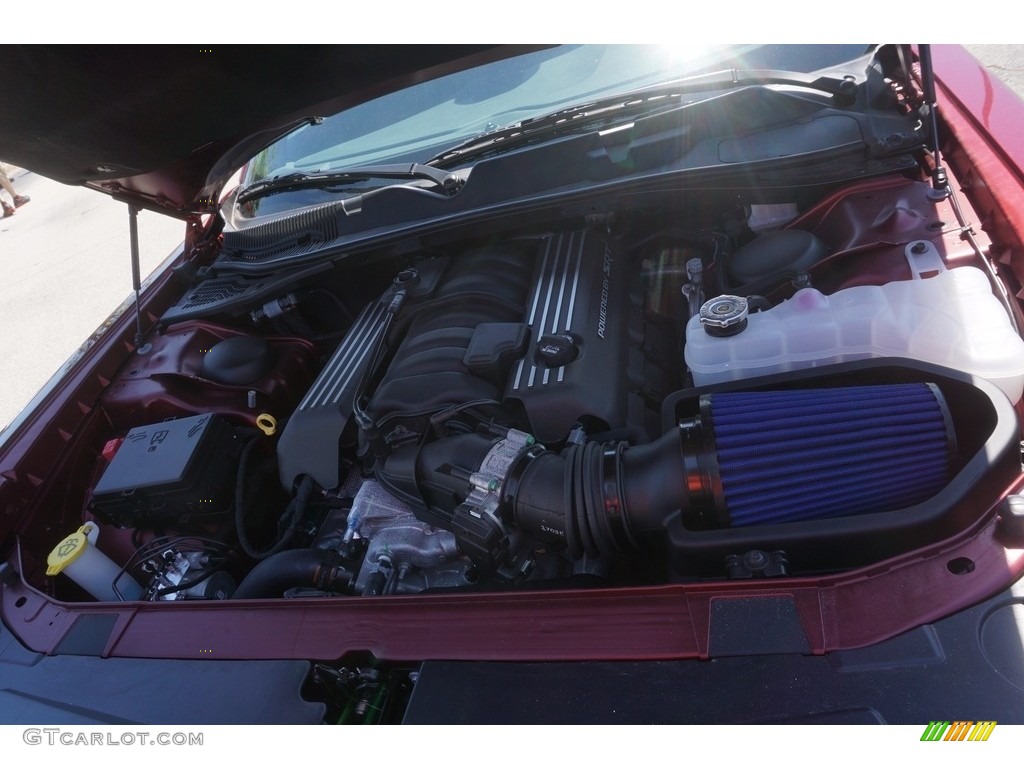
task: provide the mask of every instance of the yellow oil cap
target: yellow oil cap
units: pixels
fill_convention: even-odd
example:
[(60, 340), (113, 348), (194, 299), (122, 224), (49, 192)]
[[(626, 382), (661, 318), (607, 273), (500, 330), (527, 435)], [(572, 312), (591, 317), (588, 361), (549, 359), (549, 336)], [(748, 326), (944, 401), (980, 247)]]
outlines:
[(87, 535), (94, 529), (93, 523), (86, 523), (75, 532), (64, 539), (52, 550), (47, 559), (48, 566), (46, 574), (50, 576), (59, 574), (81, 556), (90, 545)]

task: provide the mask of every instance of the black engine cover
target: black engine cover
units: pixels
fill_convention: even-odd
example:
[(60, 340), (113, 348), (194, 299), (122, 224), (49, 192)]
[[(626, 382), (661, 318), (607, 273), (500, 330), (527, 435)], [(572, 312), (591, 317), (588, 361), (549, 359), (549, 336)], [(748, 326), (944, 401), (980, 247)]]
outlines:
[(626, 259), (613, 252), (612, 244), (597, 232), (583, 230), (549, 235), (541, 242), (525, 319), (531, 329), (531, 341), (526, 355), (514, 365), (504, 393), (506, 399), (521, 401), (530, 422), (530, 430), (541, 443), (562, 441), (581, 417), (594, 417), (611, 430), (631, 426), (642, 434), (645, 422), (643, 401), (636, 393), (643, 385), (644, 363), (641, 347), (643, 332), (642, 296), (636, 306), (630, 297), (630, 285), (634, 280)]
[[(525, 345), (525, 328), (521, 327), (531, 271), (532, 248), (529, 242), (482, 247), (454, 258), (432, 298), (404, 307), (392, 337), (402, 339), (384, 376), (376, 387), (367, 410), (385, 434), (395, 423), (403, 423), (414, 431), (422, 431), (424, 418), (441, 410), (471, 402), (498, 404), (509, 366)], [(510, 333), (502, 334), (495, 326), (507, 327)]]
[[(389, 331), (384, 365), (370, 379), (366, 409), (379, 435), (397, 437), (430, 432), (429, 418), (447, 409), (470, 409), (480, 418), (529, 432), (544, 444), (564, 441), (576, 423), (582, 420), (589, 432), (615, 431), (617, 438), (646, 442), (658, 427), (658, 406), (666, 390), (660, 362), (673, 355), (654, 342), (660, 335), (645, 320), (645, 290), (637, 265), (604, 234), (590, 229), (547, 234), (480, 247), (447, 260), (434, 260), (420, 269), (431, 278), (416, 284)], [(367, 307), (291, 419), (279, 446), (283, 484), (288, 488), (299, 474), (309, 474), (326, 488), (338, 484), (338, 439), (350, 415), (354, 390), (377, 339), (389, 298), (389, 294)]]

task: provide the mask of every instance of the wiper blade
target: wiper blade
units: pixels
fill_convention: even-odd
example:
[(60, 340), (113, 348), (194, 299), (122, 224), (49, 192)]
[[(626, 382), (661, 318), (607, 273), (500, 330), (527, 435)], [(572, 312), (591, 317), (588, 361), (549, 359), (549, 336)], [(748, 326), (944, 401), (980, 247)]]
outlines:
[(754, 85), (791, 85), (817, 90), (832, 96), (838, 106), (855, 103), (858, 87), (857, 79), (851, 76), (816, 75), (780, 70), (747, 70), (729, 69), (695, 76), (598, 99), (526, 120), (476, 136), (444, 151), (425, 162), (432, 166), (443, 166), (452, 161), (481, 156), (493, 151), (523, 147), (540, 138), (548, 139), (577, 131), (582, 127), (650, 112), (652, 108), (671, 108), (680, 105), (672, 97), (708, 91), (714, 91)]
[(858, 87), (857, 80), (852, 76), (816, 75), (780, 70), (748, 70), (730, 69), (696, 76), (677, 81), (676, 85), (685, 89), (683, 93), (751, 85), (792, 85), (816, 90), (832, 95), (838, 105), (849, 105), (855, 101)]
[(458, 175), (426, 165), (414, 163), (371, 166), (328, 172), (298, 172), (281, 175), (255, 182), (241, 191), (236, 199), (238, 204), (274, 193), (307, 188), (323, 188), (351, 182), (358, 182), (379, 179), (414, 180), (429, 180), (447, 195), (454, 195), (465, 181)]
[[(426, 161), (430, 166), (441, 166), (451, 161), (485, 154), (496, 148), (509, 149), (524, 146), (538, 138), (551, 138), (560, 134), (576, 132), (585, 125), (589, 126), (612, 119), (619, 120), (625, 116), (644, 113), (650, 110), (650, 101), (663, 100), (679, 92), (674, 88), (659, 87), (641, 90), (593, 101), (521, 121), (505, 127), (478, 135), (446, 150)], [(678, 106), (675, 102), (665, 101), (665, 107)]]

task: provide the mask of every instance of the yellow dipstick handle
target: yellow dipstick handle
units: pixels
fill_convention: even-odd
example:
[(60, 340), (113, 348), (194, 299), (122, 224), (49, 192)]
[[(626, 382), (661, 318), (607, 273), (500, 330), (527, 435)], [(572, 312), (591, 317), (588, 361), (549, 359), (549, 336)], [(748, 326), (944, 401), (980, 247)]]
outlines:
[(256, 420), (256, 426), (269, 437), (274, 435), (276, 431), (277, 425), (276, 419), (271, 415), (267, 413), (261, 413)]

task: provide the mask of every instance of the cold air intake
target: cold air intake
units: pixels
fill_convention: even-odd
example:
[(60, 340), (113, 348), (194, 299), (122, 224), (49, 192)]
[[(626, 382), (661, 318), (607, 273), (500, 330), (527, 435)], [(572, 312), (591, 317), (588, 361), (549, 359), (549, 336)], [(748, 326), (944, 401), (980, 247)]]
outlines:
[(517, 530), (543, 542), (567, 546), (571, 557), (608, 555), (639, 546), (642, 539), (665, 528), (669, 519), (681, 512), (688, 525), (700, 528), (740, 527), (858, 515), (899, 509), (922, 502), (940, 491), (948, 480), (956, 441), (945, 400), (934, 384), (916, 383), (819, 389), (705, 394), (699, 398), (699, 414), (649, 444), (634, 446), (621, 442), (587, 442), (554, 454), (514, 429), (500, 435), (473, 433), (442, 438), (418, 448), (411, 445), (395, 451), (378, 471), (378, 478), (394, 492), (428, 509), (423, 519), (455, 532), (461, 550), (482, 566), (493, 567), (507, 556), (509, 534)]

